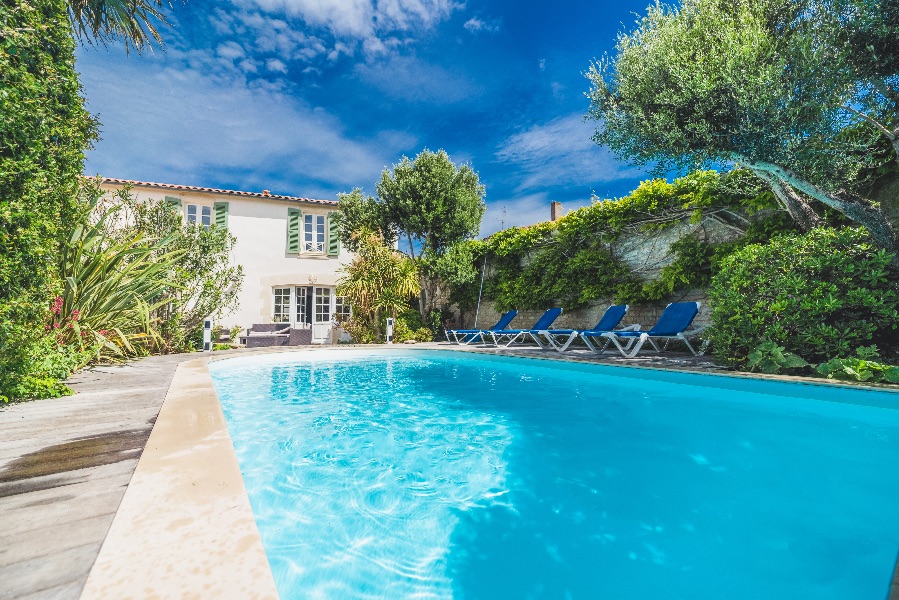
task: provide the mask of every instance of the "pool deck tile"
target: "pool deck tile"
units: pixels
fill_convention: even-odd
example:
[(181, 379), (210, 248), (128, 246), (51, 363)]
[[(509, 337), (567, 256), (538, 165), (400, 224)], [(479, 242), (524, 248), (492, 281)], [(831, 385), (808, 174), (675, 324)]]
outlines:
[(127, 598), (278, 598), (273, 577), (257, 530), (224, 418), (204, 359), (198, 359), (179, 366), (150, 438), (82, 593), (82, 599)]

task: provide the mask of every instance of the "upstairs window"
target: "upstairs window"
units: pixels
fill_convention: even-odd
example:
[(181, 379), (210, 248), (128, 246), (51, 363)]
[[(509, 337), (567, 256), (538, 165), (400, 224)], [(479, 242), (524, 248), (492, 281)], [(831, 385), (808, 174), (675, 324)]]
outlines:
[(211, 225), (212, 215), (212, 209), (210, 206), (206, 206), (191, 204), (187, 204), (187, 223), (193, 225), (198, 225), (208, 229)]
[(304, 239), (303, 252), (309, 252), (324, 253), (325, 247), (325, 217), (322, 215), (310, 215), (308, 214), (304, 216)]

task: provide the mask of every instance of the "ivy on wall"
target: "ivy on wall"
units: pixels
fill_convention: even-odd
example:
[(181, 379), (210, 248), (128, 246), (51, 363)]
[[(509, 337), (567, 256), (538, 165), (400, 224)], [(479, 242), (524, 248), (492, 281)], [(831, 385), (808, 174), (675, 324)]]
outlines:
[[(792, 222), (770, 194), (748, 172), (737, 170), (723, 174), (709, 170), (693, 172), (670, 183), (662, 179), (647, 180), (626, 197), (598, 202), (573, 211), (556, 221), (500, 231), (485, 240), (468, 241), (455, 250), (456, 259), (463, 259), (439, 274), (450, 287), (450, 299), (464, 311), (472, 308), (477, 301), (481, 272), (486, 260), (487, 270), (483, 296), (500, 310), (545, 308), (556, 303), (568, 309), (580, 308), (597, 299), (614, 298), (616, 302), (633, 303), (660, 300), (686, 289), (706, 287), (723, 259), (746, 244), (761, 242), (780, 232), (796, 230)], [(615, 253), (623, 243), (633, 239), (648, 239), (684, 222), (694, 224), (698, 234), (687, 235), (671, 244), (669, 262), (651, 279), (631, 267)], [(702, 225), (713, 222), (733, 232), (734, 241), (715, 244), (704, 238)]]

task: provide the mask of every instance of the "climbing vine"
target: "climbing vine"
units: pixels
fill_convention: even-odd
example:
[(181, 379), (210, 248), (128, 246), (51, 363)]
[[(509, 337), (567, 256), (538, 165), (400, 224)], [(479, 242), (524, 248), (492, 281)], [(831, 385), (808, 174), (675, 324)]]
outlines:
[[(654, 301), (672, 296), (679, 291), (707, 286), (723, 258), (749, 243), (759, 243), (782, 231), (792, 231), (795, 227), (770, 194), (748, 172), (737, 170), (723, 174), (711, 170), (694, 172), (670, 182), (660, 179), (645, 181), (629, 195), (617, 200), (595, 201), (589, 206), (574, 210), (557, 221), (500, 231), (485, 240), (467, 241), (453, 252), (465, 265), (443, 269), (442, 279), (450, 288), (450, 300), (466, 311), (475, 305), (480, 287), (480, 272), (486, 260), (487, 272), (482, 295), (500, 310), (544, 308), (556, 303), (570, 310), (582, 307), (594, 300), (610, 298), (623, 303)], [(620, 248), (636, 236), (646, 240), (684, 223), (695, 225), (691, 232), (670, 245), (668, 263), (651, 279), (622, 259)], [(733, 231), (734, 242), (712, 243), (705, 236), (705, 225), (711, 223)]]

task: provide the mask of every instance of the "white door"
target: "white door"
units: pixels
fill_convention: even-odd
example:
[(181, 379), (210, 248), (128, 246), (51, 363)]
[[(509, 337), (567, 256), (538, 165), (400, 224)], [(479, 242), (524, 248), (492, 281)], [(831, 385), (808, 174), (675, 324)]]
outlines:
[(313, 344), (319, 344), (330, 343), (331, 333), (332, 301), (332, 288), (315, 287), (313, 292), (314, 300), (313, 304), (312, 341)]

